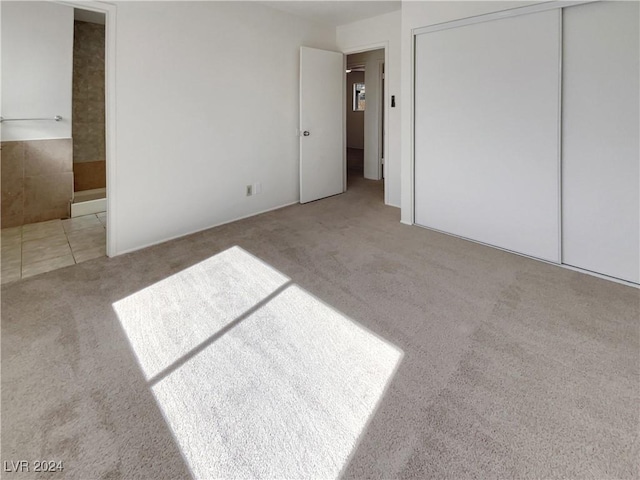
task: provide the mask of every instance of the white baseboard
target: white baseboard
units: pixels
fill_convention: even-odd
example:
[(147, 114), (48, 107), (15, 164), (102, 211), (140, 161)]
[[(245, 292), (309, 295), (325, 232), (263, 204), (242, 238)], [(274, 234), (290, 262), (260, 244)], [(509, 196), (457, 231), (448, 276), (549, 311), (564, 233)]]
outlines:
[(92, 214), (98, 213), (106, 211), (106, 198), (97, 199), (78, 203), (71, 203), (71, 218), (75, 217)]
[(166, 238), (164, 239), (149, 243), (136, 247), (114, 253), (112, 257), (130, 253), (167, 242), (207, 230), (245, 219), (266, 213), (300, 203), (299, 201), (292, 202), (269, 208), (255, 213), (251, 213), (243, 216), (225, 221), (202, 228), (197, 229)]
[(413, 224), (413, 226), (438, 233), (450, 236), (474, 243), (506, 252), (550, 265), (578, 272), (605, 280), (639, 289), (640, 289), (640, 284), (614, 277), (561, 263), (554, 262), (507, 249), (450, 233), (429, 227), (424, 226), (417, 224)]

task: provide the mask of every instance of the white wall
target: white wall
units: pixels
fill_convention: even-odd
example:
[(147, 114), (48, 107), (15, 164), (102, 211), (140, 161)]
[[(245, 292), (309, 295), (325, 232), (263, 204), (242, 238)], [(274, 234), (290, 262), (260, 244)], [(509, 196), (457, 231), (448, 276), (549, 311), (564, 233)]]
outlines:
[[(117, 161), (114, 221), (116, 253), (121, 253), (297, 201), (299, 197), (299, 139), (297, 135), (299, 108), (299, 46), (305, 46), (335, 50), (335, 31), (252, 2), (121, 2), (117, 4), (116, 101), (117, 144), (115, 155)], [(245, 197), (245, 185), (262, 182), (262, 194)]]
[(412, 29), (489, 13), (544, 2), (528, 1), (500, 1), (486, 2), (482, 1), (454, 2), (441, 2), (406, 1), (402, 3), (401, 18), (401, 83), (400, 90), (403, 108), (401, 115), (400, 127), (401, 135), (400, 141), (401, 147), (401, 177), (399, 190), (401, 191), (401, 222), (408, 224), (413, 224), (413, 206), (412, 193), (413, 177), (412, 154), (412, 104), (413, 100), (412, 85), (413, 60), (412, 51)]
[(4, 118), (46, 117), (63, 116), (60, 122), (51, 121), (3, 122), (1, 137), (3, 141), (66, 138), (71, 137), (73, 36), (73, 8), (49, 2), (23, 2), (1, 1), (0, 6), (2, 13), (1, 25), (2, 91), (1, 114)]
[[(386, 77), (385, 106), (388, 118), (386, 133), (387, 154), (385, 156), (385, 203), (394, 206), (400, 206), (400, 180), (401, 176), (400, 165), (400, 76), (400, 31), (401, 11), (396, 11), (336, 28), (336, 39), (339, 49), (346, 53), (350, 53), (377, 48), (382, 44), (388, 45), (387, 58), (387, 64), (385, 65)], [(390, 108), (390, 100), (392, 94), (396, 96), (396, 108)]]
[(353, 87), (354, 83), (364, 83), (364, 72), (360, 71), (354, 71), (347, 74), (346, 93), (347, 100), (346, 105), (346, 142), (348, 148), (364, 149), (364, 111), (353, 111)]

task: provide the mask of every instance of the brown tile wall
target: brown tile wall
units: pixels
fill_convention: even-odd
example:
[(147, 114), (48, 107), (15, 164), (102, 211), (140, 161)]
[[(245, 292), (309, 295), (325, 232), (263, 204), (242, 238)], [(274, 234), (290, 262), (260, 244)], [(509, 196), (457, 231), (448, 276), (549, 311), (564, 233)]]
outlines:
[(100, 188), (104, 188), (106, 185), (106, 161), (96, 161), (90, 162), (74, 163), (73, 169), (74, 171), (74, 191), (80, 191)]
[(1, 143), (0, 158), (1, 195), (0, 216), (0, 227), (5, 228), (43, 221), (68, 217), (73, 193), (72, 139), (52, 139), (48, 140), (14, 141)]
[(105, 145), (105, 31), (104, 25), (75, 21), (74, 28), (72, 105), (73, 109), (72, 118), (73, 158), (74, 163), (101, 161), (106, 160)]
[(1, 203), (0, 206), (0, 226), (4, 228), (23, 225), (24, 215), (24, 147), (23, 142), (2, 142), (0, 152)]

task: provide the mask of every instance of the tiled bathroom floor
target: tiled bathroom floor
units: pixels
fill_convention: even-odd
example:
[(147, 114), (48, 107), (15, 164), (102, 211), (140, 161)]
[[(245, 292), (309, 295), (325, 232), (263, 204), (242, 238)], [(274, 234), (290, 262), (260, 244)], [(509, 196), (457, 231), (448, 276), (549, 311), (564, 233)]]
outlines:
[(106, 212), (98, 214), (94, 214), (62, 220), (54, 220), (1, 230), (1, 280), (3, 284), (106, 255)]

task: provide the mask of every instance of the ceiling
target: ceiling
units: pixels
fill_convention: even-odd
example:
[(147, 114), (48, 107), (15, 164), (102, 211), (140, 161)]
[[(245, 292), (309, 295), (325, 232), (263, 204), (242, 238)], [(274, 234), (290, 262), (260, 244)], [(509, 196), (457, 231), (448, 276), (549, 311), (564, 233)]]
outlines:
[[(345, 1), (341, 0), (327, 0), (323, 1), (309, 0), (292, 0), (288, 1), (266, 1), (260, 2), (268, 6), (304, 19), (328, 26), (334, 27), (377, 16), (401, 9), (401, 0), (388, 1), (366, 0)], [(105, 24), (105, 14), (75, 8), (75, 19), (81, 21)]]
[(305, 0), (299, 0), (297, 1), (266, 1), (262, 3), (271, 7), (308, 20), (328, 26), (334, 27), (377, 16), (397, 10), (401, 9), (401, 1), (370, 1), (366, 0), (354, 1), (330, 0), (325, 1)]

